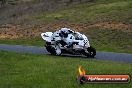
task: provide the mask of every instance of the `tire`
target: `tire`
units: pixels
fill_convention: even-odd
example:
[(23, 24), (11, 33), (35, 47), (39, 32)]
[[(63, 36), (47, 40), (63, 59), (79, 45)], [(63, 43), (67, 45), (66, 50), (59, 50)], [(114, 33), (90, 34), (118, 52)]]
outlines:
[(87, 50), (90, 58), (91, 56), (93, 59), (96, 54), (96, 49), (92, 47), (88, 47)]
[(89, 57), (95, 58), (93, 57), (96, 55), (96, 51), (95, 48), (91, 47), (89, 47), (88, 46), (87, 51), (86, 53), (83, 49), (81, 53), (86, 56)]

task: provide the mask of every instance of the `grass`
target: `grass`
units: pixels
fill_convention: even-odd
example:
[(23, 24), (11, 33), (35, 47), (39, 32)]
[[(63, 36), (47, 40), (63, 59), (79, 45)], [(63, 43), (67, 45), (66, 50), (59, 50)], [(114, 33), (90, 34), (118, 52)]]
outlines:
[[(19, 10), (15, 9), (15, 13), (13, 10), (12, 12), (13, 7), (10, 8), (8, 12), (4, 11), (3, 12), (0, 16), (2, 21), (1, 24), (8, 24), (6, 23), (12, 24), (27, 25), (25, 24), (35, 25), (39, 24), (50, 23), (58, 21), (65, 21), (73, 23), (89, 23), (89, 24), (101, 22), (109, 22), (114, 21), (128, 23), (132, 23), (132, 2), (131, 0), (95, 0), (91, 3), (86, 3), (82, 2), (81, 4), (72, 4), (68, 6), (64, 5), (63, 6), (64, 2), (68, 2), (66, 1), (62, 1), (62, 3), (60, 3), (56, 2), (55, 6), (54, 6), (51, 11), (50, 8), (47, 6), (45, 10), (41, 8), (45, 7), (44, 6), (40, 6), (40, 3), (43, 3), (45, 2), (41, 0), (42, 1), (31, 0), (31, 2), (27, 2), (32, 5), (30, 6), (29, 7), (33, 8), (31, 10), (27, 8), (23, 8), (29, 5), (27, 3), (25, 6), (24, 2), (20, 7), (18, 6), (17, 8), (21, 8)], [(22, 0), (9, 0), (13, 4), (20, 1)], [(56, 1), (54, 0), (50, 0), (49, 3), (52, 1)], [(48, 4), (51, 6), (52, 6), (52, 4)], [(58, 6), (58, 7), (57, 9), (56, 6)], [(61, 4), (61, 7), (59, 7), (60, 6)], [(36, 2), (40, 2), (38, 3)]]
[(50, 12), (50, 11), (45, 13), (39, 14), (32, 16), (24, 18), (29, 22), (39, 23), (44, 22), (53, 22), (58, 21), (65, 20), (69, 22), (78, 23), (87, 23), (91, 24), (101, 22), (108, 22), (115, 21), (120, 22), (131, 23), (132, 21), (130, 18), (131, 18), (132, 14), (131, 15), (132, 9), (132, 1), (130, 0), (121, 0), (120, 2), (116, 0), (114, 1), (116, 2), (111, 2), (107, 1), (107, 3), (105, 2), (106, 3), (101, 3), (101, 1), (98, 1), (94, 3), (87, 3), (76, 5), (71, 6), (64, 9), (64, 8), (59, 10), (55, 10)]
[[(132, 88), (132, 81), (128, 84), (91, 84), (81, 85), (77, 84), (76, 79), (75, 81), (77, 74), (78, 76), (78, 68), (81, 64), (85, 69), (87, 74), (130, 74), (131, 77), (132, 75), (132, 64), (112, 62), (113, 61), (102, 61), (102, 60), (78, 58), (58, 56), (42, 55), (24, 54), (14, 53), (10, 52), (0, 51), (0, 88), (55, 88), (53, 87), (60, 88), (115, 88)], [(73, 23), (86, 23), (91, 24), (103, 22), (120, 22), (130, 24), (132, 23), (132, 1), (130, 0), (97, 0), (97, 2), (93, 3), (84, 3), (76, 5), (72, 5), (68, 7), (63, 7), (63, 8), (51, 11), (36, 13), (38, 15), (31, 15), (19, 17), (18, 16), (19, 20), (13, 20), (13, 23), (18, 23), (22, 21), (23, 24), (31, 24), (50, 23), (58, 21), (67, 21)], [(106, 29), (94, 28), (91, 30), (83, 30), (82, 32), (86, 34), (88, 36), (91, 43), (98, 51), (106, 51), (119, 52), (132, 53), (132, 33), (114, 29)], [(43, 40), (39, 37), (32, 39), (24, 39), (8, 40), (10, 39), (4, 40), (0, 40), (1, 44), (5, 43), (6, 44), (17, 44), (28, 45), (43, 46)], [(8, 16), (9, 19), (4, 20), (4, 22), (10, 23), (12, 23), (7, 21), (12, 17)]]
[(84, 30), (83, 33), (87, 35), (92, 46), (94, 46), (98, 51), (102, 51), (115, 52), (121, 52), (128, 53), (132, 53), (132, 33), (130, 32), (120, 30), (116, 29), (106, 29), (94, 28), (92, 29)]
[(53, 87), (60, 88), (88, 88), (86, 87), (93, 88), (118, 88), (131, 88), (132, 86), (132, 82), (131, 82), (127, 84), (91, 84), (81, 85), (77, 84), (76, 79), (77, 74), (78, 76), (78, 68), (81, 64), (85, 70), (87, 74), (130, 74), (131, 77), (132, 75), (132, 64), (122, 63), (113, 62), (109, 61), (104, 61), (93, 59), (78, 58), (58, 56), (42, 55), (23, 54), (15, 53), (10, 52), (0, 51), (0, 76), (0, 88), (45, 88), (55, 88)]
[(0, 39), (0, 44), (5, 44), (18, 45), (25, 45), (38, 46), (44, 46), (45, 42), (45, 41), (41, 39), (43, 38), (38, 37), (34, 38), (30, 38), (24, 39)]

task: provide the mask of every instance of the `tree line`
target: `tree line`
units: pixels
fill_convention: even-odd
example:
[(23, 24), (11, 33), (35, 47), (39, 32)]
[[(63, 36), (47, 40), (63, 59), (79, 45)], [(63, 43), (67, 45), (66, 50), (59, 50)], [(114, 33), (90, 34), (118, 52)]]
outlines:
[(8, 0), (0, 0), (1, 7), (4, 7), (7, 1)]
[[(4, 7), (7, 1), (8, 0), (0, 0), (1, 7)], [(75, 0), (66, 0), (68, 5), (69, 4), (70, 4), (74, 2)], [(94, 0), (86, 0), (84, 1), (92, 2)], [(77, 1), (81, 2), (82, 1), (84, 0), (76, 0)]]

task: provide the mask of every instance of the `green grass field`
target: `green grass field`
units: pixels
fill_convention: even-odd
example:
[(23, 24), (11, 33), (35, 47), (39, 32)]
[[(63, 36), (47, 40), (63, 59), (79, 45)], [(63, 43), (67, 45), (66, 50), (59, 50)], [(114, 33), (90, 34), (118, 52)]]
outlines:
[(89, 84), (81, 85), (77, 84), (76, 79), (76, 78), (78, 74), (78, 68), (80, 65), (85, 69), (87, 74), (130, 74), (131, 77), (132, 75), (132, 64), (123, 63), (119, 63), (110, 61), (105, 61), (93, 59), (87, 58), (89, 59), (84, 58), (60, 56), (42, 55), (24, 54), (14, 53), (10, 52), (0, 51), (0, 88), (55, 88), (53, 87), (58, 88), (132, 88), (132, 82), (131, 82), (127, 84)]
[[(24, 10), (25, 5), (18, 7), (20, 8), (19, 10), (15, 9), (15, 11), (12, 11), (13, 8), (11, 6), (12, 9), (7, 9), (9, 10), (8, 12), (4, 11), (3, 12), (0, 16), (2, 21), (0, 23), (3, 24), (19, 24), (24, 25), (28, 24), (33, 25), (38, 25), (46, 23), (52, 23), (56, 22), (63, 21), (74, 23), (87, 23), (91, 24), (103, 22), (121, 22), (125, 23), (130, 24), (132, 23), (132, 2), (131, 0), (93, 0), (93, 2), (89, 2), (85, 3), (83, 2), (80, 4), (72, 4), (68, 6), (63, 6), (64, 2), (63, 3), (59, 3), (54, 0), (50, 0), (49, 2), (54, 1), (52, 2), (56, 2), (55, 8), (51, 8), (53, 9), (51, 11), (49, 7), (44, 7), (48, 9), (44, 10), (39, 8), (43, 8), (43, 6), (41, 6), (37, 3), (37, 1), (37, 0), (31, 0), (29, 1), (36, 1), (36, 2), (33, 3), (31, 2), (30, 3), (32, 9), (31, 10), (27, 8), (26, 7)], [(14, 3), (16, 3), (18, 0), (8, 0)], [(39, 3), (43, 3), (45, 2), (41, 0), (38, 0), (38, 3), (40, 1), (42, 1)], [(59, 4), (63, 4), (59, 7), (56, 8), (57, 4), (59, 6)], [(26, 13), (25, 9), (28, 11)], [(48, 4), (51, 5), (52, 7), (52, 4)], [(32, 14), (29, 13), (32, 12)], [(28, 3), (27, 6), (28, 8)], [(22, 2), (21, 4), (23, 4)], [(22, 0), (19, 0), (20, 1)], [(37, 10), (38, 9), (40, 10)], [(28, 12), (29, 11), (31, 12)]]
[[(132, 82), (125, 84), (90, 84), (80, 85), (76, 82), (76, 78), (78, 74), (78, 68), (80, 65), (85, 69), (87, 74), (129, 74), (132, 78), (132, 64), (107, 61), (87, 58), (60, 56), (42, 55), (24, 54), (2, 51), (0, 51), (0, 88), (132, 88)], [(94, 0), (91, 4), (90, 2), (86, 3), (83, 2), (79, 4), (72, 4), (68, 6), (62, 6), (62, 8), (58, 7), (54, 9), (52, 6), (52, 10), (42, 8), (41, 4), (42, 0), (30, 0), (33, 1), (23, 5), (16, 5), (20, 0), (10, 0), (6, 3), (12, 4), (13, 6), (1, 9), (0, 20), (1, 18), (0, 25), (9, 24), (23, 25), (24, 26), (29, 25), (33, 25), (33, 26), (37, 25), (50, 24), (58, 22), (63, 22), (77, 24), (86, 24), (90, 25), (95, 24), (108, 22), (109, 23), (122, 23), (128, 25), (132, 25), (132, 0)], [(132, 53), (132, 33), (131, 29), (125, 29), (103, 28), (94, 27), (92, 28), (88, 28), (87, 29), (80, 31), (88, 36), (91, 45), (96, 48), (97, 51), (120, 52), (127, 53)], [(14, 40), (8, 39), (0, 39), (0, 44), (24, 45), (43, 46), (44, 42), (39, 36), (35, 38), (30, 38), (12, 39)], [(52, 3), (48, 5), (49, 7)], [(51, 0), (49, 1), (55, 1)], [(54, 5), (57, 6), (57, 4)], [(24, 3), (19, 3), (22, 4)], [(15, 6), (17, 7), (12, 7)]]
[(24, 18), (25, 22), (36, 24), (40, 24), (44, 22), (45, 23), (50, 23), (58, 21), (66, 21), (74, 23), (87, 23), (92, 24), (102, 22), (119, 22), (128, 23), (132, 23), (132, 18), (131, 20), (132, 14), (132, 1), (130, 0), (115, 0), (111, 1), (111, 0), (98, 0), (93, 3), (85, 3), (77, 5), (72, 5), (68, 7), (46, 12), (40, 14), (40, 13), (36, 15), (27, 17)]
[(43, 42), (43, 39), (39, 37), (35, 37), (37, 38), (29, 38), (25, 39), (27, 38), (21, 39), (0, 39), (0, 44), (4, 44), (17, 45), (25, 45), (38, 46), (44, 46), (45, 42), (44, 40)]
[(93, 46), (98, 50), (96, 51), (100, 51), (115, 52), (119, 52), (132, 53), (132, 32), (129, 32), (116, 29), (102, 29), (100, 28), (96, 29), (98, 28), (94, 28), (92, 29), (83, 31), (83, 33), (87, 35), (92, 46)]

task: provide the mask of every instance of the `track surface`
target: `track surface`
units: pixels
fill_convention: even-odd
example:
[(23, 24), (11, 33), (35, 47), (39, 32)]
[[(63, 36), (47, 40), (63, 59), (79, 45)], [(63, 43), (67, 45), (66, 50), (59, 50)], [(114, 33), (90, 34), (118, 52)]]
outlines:
[[(44, 47), (29, 46), (16, 45), (12, 45), (0, 44), (0, 50), (12, 51), (17, 52), (26, 53), (41, 54), (49, 54)], [(132, 63), (132, 54), (120, 53), (106, 52), (97, 52), (97, 54), (95, 58), (99, 60), (109, 60), (113, 61), (120, 62)], [(68, 55), (64, 55), (67, 56), (75, 57), (78, 55), (72, 55), (66, 54)]]

